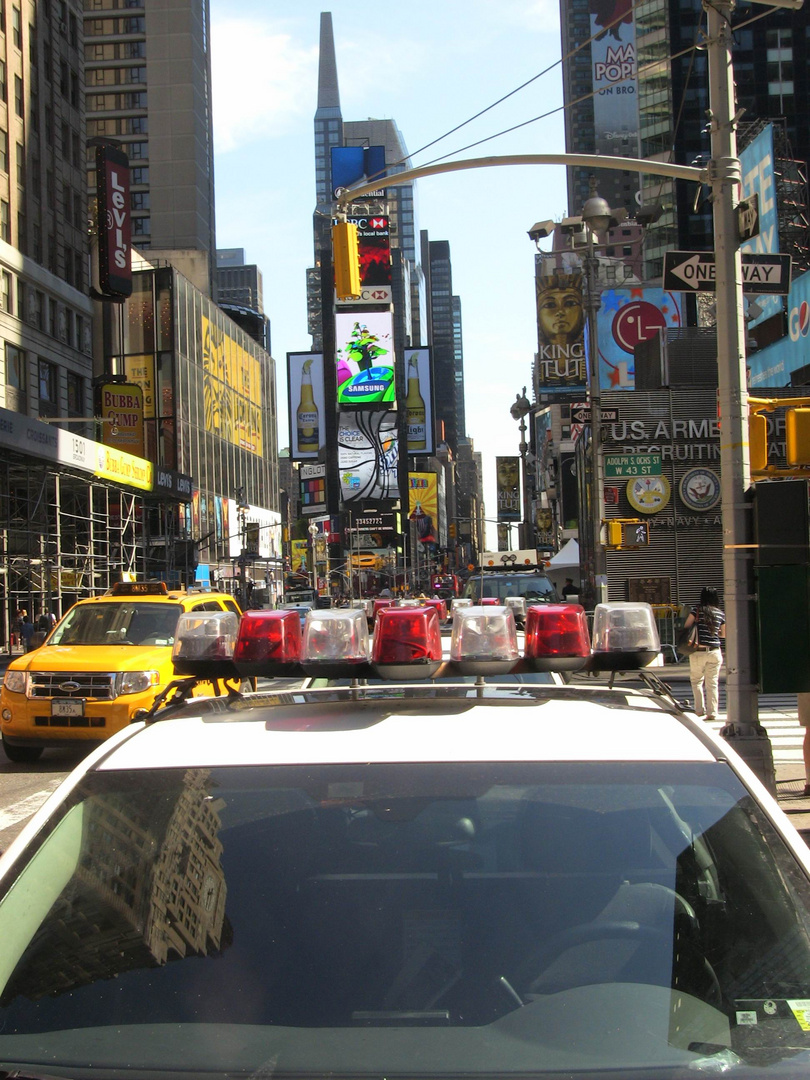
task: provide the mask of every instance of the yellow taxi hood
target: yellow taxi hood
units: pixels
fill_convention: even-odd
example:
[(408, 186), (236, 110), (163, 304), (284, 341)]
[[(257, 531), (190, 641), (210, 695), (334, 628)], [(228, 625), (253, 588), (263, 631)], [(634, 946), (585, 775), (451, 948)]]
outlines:
[(71, 671), (82, 671), (91, 672), (157, 670), (166, 667), (170, 654), (166, 647), (123, 645), (96, 645), (80, 646), (43, 645), (38, 649), (15, 659), (8, 667), (14, 670)]

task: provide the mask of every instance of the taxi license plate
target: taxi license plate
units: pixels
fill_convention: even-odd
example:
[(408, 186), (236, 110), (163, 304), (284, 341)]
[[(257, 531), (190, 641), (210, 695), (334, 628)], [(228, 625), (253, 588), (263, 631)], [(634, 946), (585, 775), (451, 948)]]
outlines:
[(51, 712), (52, 716), (63, 717), (80, 717), (84, 715), (84, 707), (85, 703), (84, 699), (53, 699), (51, 705)]

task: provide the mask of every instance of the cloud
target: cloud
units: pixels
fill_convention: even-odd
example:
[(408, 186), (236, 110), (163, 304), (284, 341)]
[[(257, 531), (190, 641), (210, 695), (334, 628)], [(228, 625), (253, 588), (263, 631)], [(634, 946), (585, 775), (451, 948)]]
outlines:
[(306, 49), (294, 43), (290, 35), (248, 18), (227, 17), (212, 20), (212, 70), (214, 121), (217, 153), (227, 153), (254, 141), (285, 134), (314, 114), (316, 99), (318, 51), (317, 43)]

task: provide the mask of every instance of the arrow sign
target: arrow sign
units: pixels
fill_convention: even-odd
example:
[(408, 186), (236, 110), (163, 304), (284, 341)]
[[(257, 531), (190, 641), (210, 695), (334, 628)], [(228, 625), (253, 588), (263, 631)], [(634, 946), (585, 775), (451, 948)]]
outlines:
[[(590, 405), (579, 405), (571, 407), (571, 418), (574, 423), (586, 424), (591, 422), (591, 409)], [(619, 419), (619, 409), (603, 407), (600, 410), (601, 419), (603, 423), (617, 422)]]
[[(714, 252), (665, 252), (663, 288), (670, 291), (716, 291), (716, 269)], [(787, 295), (790, 289), (791, 269), (790, 255), (742, 253), (743, 293)]]

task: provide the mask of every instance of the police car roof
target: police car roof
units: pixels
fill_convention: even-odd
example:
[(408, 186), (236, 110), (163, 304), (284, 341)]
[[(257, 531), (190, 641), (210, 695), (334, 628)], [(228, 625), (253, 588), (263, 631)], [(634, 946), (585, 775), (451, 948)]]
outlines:
[(251, 695), (230, 705), (225, 699), (193, 700), (166, 720), (150, 724), (145, 730), (114, 736), (97, 763), (100, 769), (202, 768), (228, 765), (512, 761), (672, 761), (707, 762), (727, 756), (710, 731), (650, 695), (619, 689), (588, 694), (567, 688), (486, 687), (411, 687), (381, 688), (358, 701), (356, 689)]

